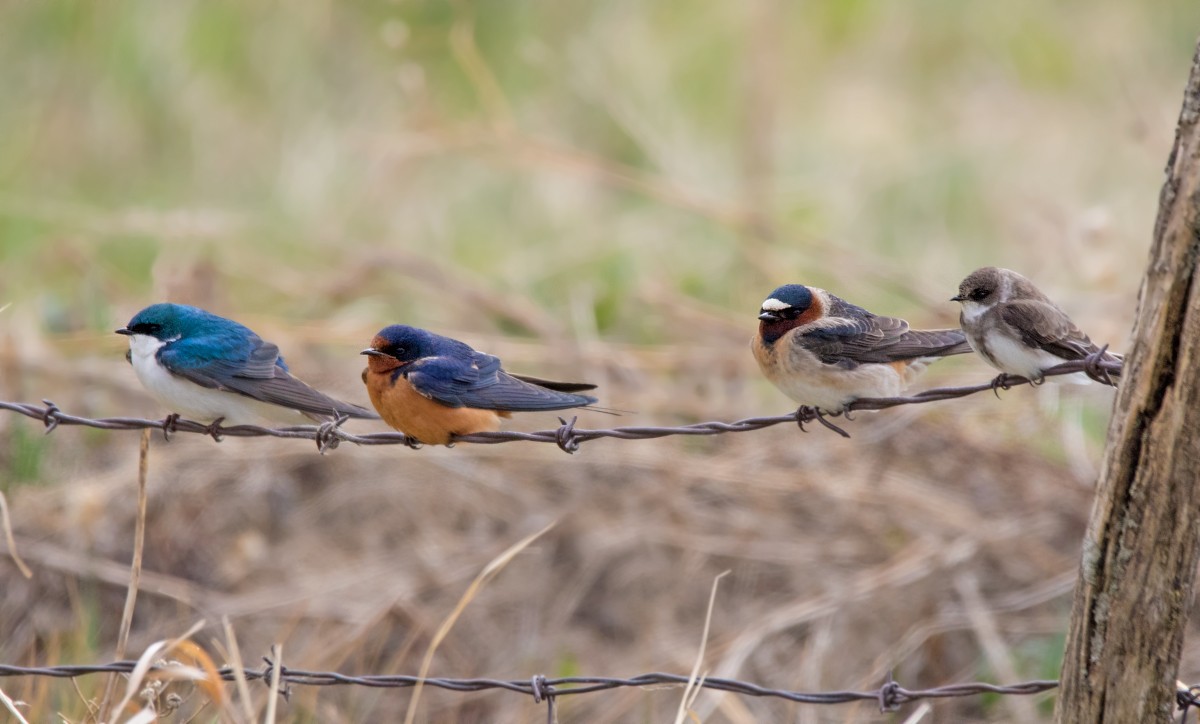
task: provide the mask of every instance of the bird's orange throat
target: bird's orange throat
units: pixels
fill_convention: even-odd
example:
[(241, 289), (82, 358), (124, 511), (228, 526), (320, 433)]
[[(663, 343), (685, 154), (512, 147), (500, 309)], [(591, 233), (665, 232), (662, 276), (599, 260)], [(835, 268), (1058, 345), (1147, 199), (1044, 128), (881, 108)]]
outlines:
[(386, 374), (402, 367), (408, 364), (390, 356), (382, 355), (373, 355), (368, 357), (367, 364), (367, 369), (371, 372), (377, 374)]

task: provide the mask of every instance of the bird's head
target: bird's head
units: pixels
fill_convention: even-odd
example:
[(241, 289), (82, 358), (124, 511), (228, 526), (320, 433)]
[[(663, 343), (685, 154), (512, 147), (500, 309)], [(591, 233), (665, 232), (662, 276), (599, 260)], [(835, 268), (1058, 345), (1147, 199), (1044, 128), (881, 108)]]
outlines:
[(391, 325), (380, 331), (372, 340), (369, 347), (362, 350), (360, 354), (368, 356), (368, 367), (372, 372), (385, 373), (402, 367), (423, 357), (435, 355), (436, 337), (430, 333), (423, 330), (405, 325)]
[(222, 319), (194, 307), (169, 303), (159, 303), (147, 307), (137, 313), (125, 327), (115, 330), (116, 333), (136, 338), (140, 336), (154, 339), (162, 343), (167, 343), (199, 332), (212, 325), (212, 320)]
[(824, 313), (824, 303), (820, 291), (800, 284), (788, 284), (775, 289), (762, 304), (758, 317), (760, 321), (760, 333), (765, 344), (771, 344), (792, 329), (819, 319)]
[(962, 303), (965, 309), (969, 307), (989, 307), (1002, 300), (1007, 290), (1005, 270), (994, 267), (983, 267), (972, 272), (960, 283), (957, 295), (949, 300)]

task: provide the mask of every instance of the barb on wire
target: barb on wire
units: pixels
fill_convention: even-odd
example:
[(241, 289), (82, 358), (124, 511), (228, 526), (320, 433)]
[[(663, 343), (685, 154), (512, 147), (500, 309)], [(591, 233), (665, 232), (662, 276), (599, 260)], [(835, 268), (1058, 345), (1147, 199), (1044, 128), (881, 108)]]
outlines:
[[(724, 678), (703, 678), (693, 684), (704, 688), (755, 697), (777, 698), (799, 703), (829, 705), (863, 701), (876, 701), (884, 712), (917, 700), (967, 697), (987, 693), (1003, 695), (1031, 695), (1051, 690), (1059, 686), (1056, 680), (1035, 680), (1009, 685), (998, 685), (979, 682), (955, 684), (927, 689), (908, 689), (895, 682), (890, 675), (882, 687), (872, 691), (848, 690), (810, 693), (771, 688), (748, 682)], [(458, 692), (505, 690), (530, 696), (538, 703), (545, 701), (553, 708), (555, 698), (622, 688), (688, 684), (689, 676), (655, 672), (627, 678), (576, 676), (553, 678), (538, 675), (525, 679), (502, 680), (483, 678), (426, 678), (422, 685)], [(375, 688), (410, 688), (422, 681), (420, 677), (405, 675), (372, 675), (354, 676), (333, 672), (321, 672), (279, 667), (280, 684), (302, 686), (361, 686)], [(138, 661), (119, 661), (101, 665), (67, 665), (43, 667), (0, 666), (0, 677), (35, 676), (70, 678), (99, 673), (131, 673)], [(259, 680), (269, 683), (275, 670), (268, 659), (263, 669), (244, 669), (246, 680)], [(229, 666), (216, 671), (223, 682), (236, 681), (236, 672)], [(150, 672), (169, 670), (170, 665), (153, 667)]]
[(1185, 724), (1189, 712), (1192, 707), (1200, 708), (1200, 685), (1195, 685), (1189, 686), (1181, 681), (1176, 681), (1176, 701), (1177, 707), (1181, 712), (1179, 724)]
[[(803, 425), (815, 421), (848, 438), (848, 433), (826, 418), (839, 415), (849, 419), (849, 413), (861, 410), (874, 410), (960, 398), (986, 391), (1007, 390), (1015, 386), (1040, 383), (1004, 374), (986, 383), (959, 387), (932, 388), (907, 396), (884, 398), (863, 398), (851, 402), (844, 411), (833, 414), (805, 406), (788, 415), (749, 418), (731, 422), (712, 421), (674, 427), (630, 426), (607, 429), (575, 428), (577, 418), (560, 418), (561, 426), (555, 429), (530, 432), (512, 431), (485, 432), (453, 437), (453, 442), (488, 444), (523, 441), (555, 444), (566, 453), (574, 453), (583, 443), (602, 438), (629, 439), (652, 439), (676, 435), (704, 436), (756, 430), (787, 423)], [(351, 434), (341, 428), (346, 416), (322, 424), (272, 428), (249, 425), (223, 427), (217, 422), (206, 424), (171, 415), (161, 420), (120, 417), (92, 419), (67, 414), (51, 401), (43, 398), (42, 405), (0, 401), (0, 408), (42, 421), (48, 433), (63, 425), (75, 425), (110, 430), (162, 429), (164, 436), (179, 432), (208, 435), (218, 442), (223, 437), (269, 437), (313, 440), (322, 454), (344, 442), (360, 445), (405, 445), (416, 448), (417, 441), (398, 432)], [(1101, 383), (1116, 386), (1111, 377), (1120, 375), (1124, 362), (1101, 350), (1087, 358), (1058, 365), (1044, 372), (1045, 377), (1082, 373)]]

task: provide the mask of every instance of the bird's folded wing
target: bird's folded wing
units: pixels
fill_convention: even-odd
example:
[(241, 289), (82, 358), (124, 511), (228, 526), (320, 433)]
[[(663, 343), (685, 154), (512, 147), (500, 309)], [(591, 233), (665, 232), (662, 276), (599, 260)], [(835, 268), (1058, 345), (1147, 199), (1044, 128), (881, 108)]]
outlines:
[(278, 347), (255, 338), (256, 345), (246, 358), (240, 360), (205, 358), (188, 347), (177, 344), (162, 349), (159, 353), (160, 362), (174, 374), (203, 387), (228, 391), (287, 408), (325, 417), (341, 414), (364, 419), (378, 419), (376, 414), (362, 407), (331, 398), (290, 375), (278, 354)]
[(1055, 306), (1039, 300), (1018, 300), (1002, 304), (999, 309), (1000, 318), (1021, 334), (1022, 341), (1032, 348), (1041, 349), (1068, 360), (1081, 359), (1096, 351), (1097, 347), (1070, 319), (1067, 315)]
[(470, 363), (447, 357), (435, 357), (419, 360), (411, 364), (405, 374), (409, 382), (421, 394), (447, 406), (512, 411), (556, 410), (587, 405), (597, 401), (593, 397), (561, 392), (521, 380), (503, 371), (497, 358), (477, 352)]
[(849, 368), (866, 363), (886, 363), (922, 357), (964, 353), (970, 351), (963, 332), (955, 329), (933, 330), (911, 330), (907, 322), (902, 319), (873, 315), (827, 318), (808, 330), (803, 329), (793, 337), (793, 343), (801, 346), (814, 354), (823, 362)]

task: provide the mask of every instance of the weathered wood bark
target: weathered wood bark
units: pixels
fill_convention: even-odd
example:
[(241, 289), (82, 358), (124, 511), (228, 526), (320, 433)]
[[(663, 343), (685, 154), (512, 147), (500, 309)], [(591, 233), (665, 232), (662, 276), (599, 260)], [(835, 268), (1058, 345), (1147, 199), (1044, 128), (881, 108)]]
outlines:
[(1055, 719), (1062, 724), (1105, 722), (1169, 722), (1173, 713), (1174, 689), (1200, 549), (1200, 280), (1196, 279), (1200, 254), (1200, 48), (1198, 44), (1161, 195), (1149, 264), (1142, 286), (1131, 354), (1127, 359), (1108, 434), (1107, 449), (1083, 550)]

